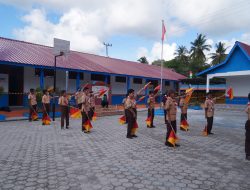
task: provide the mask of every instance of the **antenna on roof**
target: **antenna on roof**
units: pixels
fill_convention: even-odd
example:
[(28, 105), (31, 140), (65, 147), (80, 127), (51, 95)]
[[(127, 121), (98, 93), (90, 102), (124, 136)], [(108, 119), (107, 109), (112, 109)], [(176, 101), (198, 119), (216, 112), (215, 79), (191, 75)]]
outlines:
[(102, 44), (106, 46), (106, 56), (109, 57), (108, 54), (108, 48), (109, 46), (112, 47), (112, 44), (106, 43), (105, 42)]

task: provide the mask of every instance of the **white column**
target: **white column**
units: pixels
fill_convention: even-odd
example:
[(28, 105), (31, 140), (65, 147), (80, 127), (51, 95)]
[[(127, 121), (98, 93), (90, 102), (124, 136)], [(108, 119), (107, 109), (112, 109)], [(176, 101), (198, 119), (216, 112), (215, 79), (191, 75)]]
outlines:
[(214, 78), (210, 75), (207, 75), (206, 88), (206, 92), (208, 93), (209, 92), (210, 80), (210, 79)]

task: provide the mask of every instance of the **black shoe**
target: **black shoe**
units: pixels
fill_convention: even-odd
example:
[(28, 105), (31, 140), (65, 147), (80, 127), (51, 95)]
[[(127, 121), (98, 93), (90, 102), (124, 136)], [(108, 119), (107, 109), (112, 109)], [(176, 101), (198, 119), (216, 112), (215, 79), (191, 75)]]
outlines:
[(151, 128), (151, 127), (147, 125), (147, 128)]
[(42, 125), (45, 125), (45, 123), (42, 123)]
[(133, 135), (131, 136), (137, 138), (139, 136), (135, 135)]
[(63, 128), (65, 127), (61, 127), (61, 130), (65, 129)]
[(152, 128), (157, 128), (154, 126), (154, 125), (150, 127)]
[(127, 138), (132, 139), (134, 137), (130, 136), (127, 136)]
[(246, 160), (250, 161), (250, 156), (246, 155)]
[(167, 142), (165, 142), (165, 145), (169, 147), (174, 147), (171, 143)]
[(210, 135), (214, 135), (214, 133), (210, 132), (211, 133), (207, 133)]
[(88, 131), (84, 130), (83, 131), (84, 133), (88, 133)]
[(67, 129), (69, 129), (68, 125), (66, 128)]
[(176, 147), (180, 147), (180, 145), (179, 144), (175, 144)]

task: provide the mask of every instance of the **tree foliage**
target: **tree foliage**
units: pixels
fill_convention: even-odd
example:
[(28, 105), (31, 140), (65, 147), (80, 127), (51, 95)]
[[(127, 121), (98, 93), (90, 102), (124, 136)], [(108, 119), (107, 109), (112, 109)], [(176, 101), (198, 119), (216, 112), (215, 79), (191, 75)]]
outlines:
[(146, 57), (144, 56), (140, 58), (136, 61), (139, 61), (140, 63), (147, 64), (149, 63)]

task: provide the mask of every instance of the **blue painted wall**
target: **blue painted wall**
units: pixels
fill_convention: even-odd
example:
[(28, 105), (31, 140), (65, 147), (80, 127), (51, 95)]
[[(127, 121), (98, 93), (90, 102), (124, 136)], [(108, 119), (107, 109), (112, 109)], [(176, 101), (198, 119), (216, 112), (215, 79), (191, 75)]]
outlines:
[(221, 73), (227, 72), (240, 71), (250, 70), (250, 62), (246, 56), (239, 47), (236, 47), (230, 58), (231, 59), (228, 59), (227, 63), (224, 64), (219, 67), (216, 68), (208, 72), (208, 74)]
[(0, 107), (7, 107), (9, 104), (9, 96), (6, 94), (1, 94), (0, 97)]
[(234, 97), (231, 101), (227, 96), (226, 98), (226, 104), (237, 104), (246, 105), (248, 102), (248, 98), (246, 97)]

